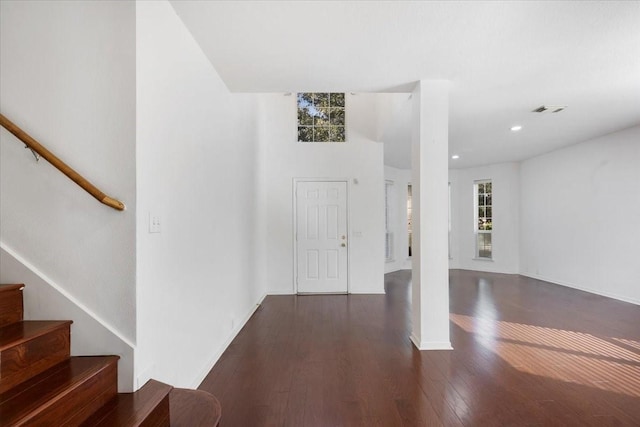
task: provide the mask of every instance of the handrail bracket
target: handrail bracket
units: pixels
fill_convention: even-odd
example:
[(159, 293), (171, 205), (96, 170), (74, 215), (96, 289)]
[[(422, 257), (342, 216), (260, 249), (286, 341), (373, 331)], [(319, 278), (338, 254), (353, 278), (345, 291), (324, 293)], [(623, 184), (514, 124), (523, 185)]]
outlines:
[(40, 157), (36, 151), (32, 148), (27, 145), (25, 145), (25, 149), (29, 149), (33, 155), (37, 163), (38, 161), (39, 163)]

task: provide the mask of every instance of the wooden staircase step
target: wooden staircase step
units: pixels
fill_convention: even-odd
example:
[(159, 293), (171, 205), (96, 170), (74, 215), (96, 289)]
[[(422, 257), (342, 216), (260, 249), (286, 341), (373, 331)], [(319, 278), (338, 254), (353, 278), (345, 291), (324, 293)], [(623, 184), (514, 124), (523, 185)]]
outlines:
[(70, 329), (71, 321), (20, 321), (0, 327), (0, 393), (3, 393), (12, 387), (44, 371), (68, 358), (70, 354)]
[(177, 389), (152, 379), (135, 393), (117, 393), (117, 366), (118, 356), (96, 356), (70, 357), (70, 328), (72, 321), (24, 321), (23, 284), (0, 284), (0, 426), (26, 426), (103, 427), (215, 427), (219, 425), (222, 410), (215, 396), (205, 392), (196, 390)]
[(134, 393), (120, 393), (108, 404), (85, 422), (82, 426), (109, 427), (168, 427), (170, 422), (169, 405), (169, 394), (173, 387), (151, 379), (144, 386)]
[(21, 321), (4, 326), (0, 328), (0, 352), (32, 340), (49, 333), (53, 330), (58, 329), (64, 326), (68, 326), (73, 323), (69, 320), (63, 321)]
[(218, 427), (221, 416), (221, 406), (218, 400), (211, 394), (204, 391), (174, 388), (170, 394), (170, 401), (171, 427), (190, 427), (194, 426), (205, 427)]
[(72, 357), (52, 367), (40, 374), (0, 395), (0, 417), (3, 426), (19, 426), (23, 425), (36, 426), (79, 426), (96, 411), (117, 395), (117, 364), (118, 356), (87, 356), (85, 357)]
[(2, 284), (0, 287), (0, 327), (16, 322), (23, 320), (23, 296), (22, 289), (24, 288), (24, 284)]

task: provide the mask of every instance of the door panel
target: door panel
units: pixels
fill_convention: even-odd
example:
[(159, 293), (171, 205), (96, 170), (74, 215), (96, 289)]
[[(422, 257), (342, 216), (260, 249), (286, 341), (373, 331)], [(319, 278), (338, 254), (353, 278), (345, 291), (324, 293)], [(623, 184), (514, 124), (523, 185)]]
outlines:
[(301, 293), (340, 293), (347, 292), (348, 288), (347, 208), (347, 182), (334, 181), (313, 182), (301, 181), (296, 184), (296, 245), (297, 267), (297, 291)]

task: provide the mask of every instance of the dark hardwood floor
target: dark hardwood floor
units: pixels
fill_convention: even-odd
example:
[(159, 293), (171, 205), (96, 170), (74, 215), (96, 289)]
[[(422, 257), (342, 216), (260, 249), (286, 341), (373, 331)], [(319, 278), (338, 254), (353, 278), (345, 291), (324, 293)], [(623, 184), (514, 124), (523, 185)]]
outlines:
[(437, 426), (640, 426), (640, 307), (634, 305), (515, 275), (491, 274), (457, 270), (450, 273), (450, 323), (453, 351), (417, 351), (410, 342), (410, 270), (385, 275), (385, 295), (268, 296), (199, 387), (216, 395), (222, 406), (221, 427), (250, 426)]

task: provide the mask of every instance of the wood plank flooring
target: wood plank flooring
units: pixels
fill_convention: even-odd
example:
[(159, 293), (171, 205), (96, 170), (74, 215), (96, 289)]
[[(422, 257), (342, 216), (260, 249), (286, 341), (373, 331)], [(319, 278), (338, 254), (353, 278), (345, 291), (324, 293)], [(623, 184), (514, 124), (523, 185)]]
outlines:
[(216, 395), (222, 406), (221, 427), (252, 426), (640, 426), (640, 307), (521, 276), (455, 270), (450, 273), (450, 323), (453, 351), (417, 351), (410, 342), (410, 270), (385, 275), (385, 295), (268, 296), (199, 387)]

